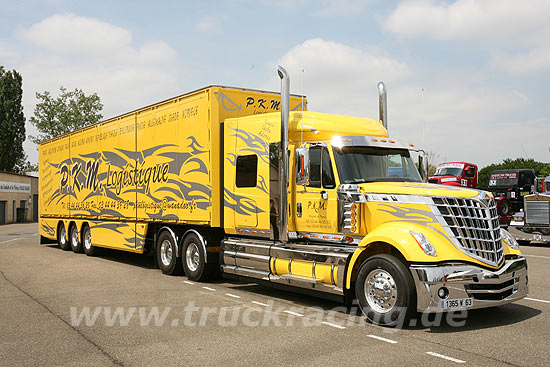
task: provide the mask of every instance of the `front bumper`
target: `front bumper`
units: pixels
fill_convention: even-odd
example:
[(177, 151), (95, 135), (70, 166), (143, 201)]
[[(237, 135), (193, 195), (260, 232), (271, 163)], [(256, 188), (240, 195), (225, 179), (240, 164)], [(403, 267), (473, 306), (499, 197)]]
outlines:
[(417, 295), (417, 312), (440, 312), (451, 311), (442, 307), (442, 300), (438, 295), (438, 290), (442, 287), (446, 287), (449, 292), (447, 299), (454, 299), (473, 298), (473, 304), (468, 309), (491, 307), (517, 301), (527, 296), (528, 292), (528, 285), (527, 262), (523, 256), (515, 259), (507, 260), (500, 269), (493, 271), (474, 265), (460, 263), (443, 265), (411, 265), (410, 269), (415, 283)]

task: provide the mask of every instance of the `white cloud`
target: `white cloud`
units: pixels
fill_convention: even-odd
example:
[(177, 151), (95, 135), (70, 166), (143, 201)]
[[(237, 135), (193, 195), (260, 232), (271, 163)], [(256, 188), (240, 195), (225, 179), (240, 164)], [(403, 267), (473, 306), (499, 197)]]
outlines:
[[(510, 157), (524, 156), (523, 150), (517, 141), (529, 141), (538, 147), (544, 144), (534, 131), (541, 131), (545, 121), (533, 123), (528, 128), (521, 112), (531, 104), (530, 98), (520, 91), (487, 86), (477, 77), (465, 77), (459, 73), (439, 75), (431, 73), (429, 79), (415, 80), (415, 74), (407, 64), (375, 48), (358, 48), (320, 39), (312, 39), (296, 46), (276, 61), (290, 72), (292, 93), (302, 94), (301, 72), (304, 68), (304, 92), (308, 98), (308, 108), (313, 111), (378, 118), (378, 100), (376, 83), (381, 80), (385, 82), (388, 90), (388, 108), (389, 130), (391, 135), (413, 143), (426, 150), (433, 151), (450, 160), (467, 160), (484, 165)], [(278, 90), (279, 82), (275, 76), (270, 83), (269, 89)]]
[(445, 160), (465, 160), (482, 165), (524, 155), (516, 141), (529, 141), (526, 135), (533, 130), (522, 121), (516, 121), (514, 116), (531, 104), (529, 98), (519, 91), (475, 86), (465, 80), (426, 81), (423, 95), (421, 85), (406, 85), (398, 88), (389, 96), (388, 111), (390, 133), (406, 139), (427, 150), (436, 152)]
[(544, 39), (540, 33), (541, 28), (547, 29), (550, 15), (550, 2), (546, 0), (531, 0), (527, 3), (515, 0), (487, 0), (483, 1), (471, 0), (459, 0), (449, 3), (432, 0), (414, 0), (400, 3), (385, 21), (384, 27), (388, 31), (405, 36), (426, 36), (431, 38), (447, 40), (452, 39), (485, 40), (508, 42), (512, 39), (516, 40), (540, 42)]
[(206, 16), (202, 18), (201, 18), (197, 24), (196, 29), (201, 32), (205, 33), (214, 34), (222, 34), (221, 19), (218, 17), (210, 16)]
[[(377, 93), (376, 83), (381, 80), (391, 82), (405, 78), (411, 74), (410, 68), (404, 63), (392, 58), (376, 48), (361, 49), (318, 38), (305, 41), (292, 49), (278, 60), (278, 64), (284, 66), (291, 75), (291, 89), (293, 93), (302, 93), (302, 75), (301, 71), (303, 68), (304, 92), (310, 100), (310, 107), (325, 112), (342, 112), (342, 106), (347, 105), (352, 110), (346, 110), (346, 114), (365, 114), (365, 96), (369, 91)], [(273, 80), (271, 85), (279, 85)]]
[(60, 52), (80, 53), (93, 55), (117, 52), (121, 46), (128, 47), (132, 41), (131, 33), (127, 30), (93, 18), (83, 17), (77, 16), (73, 14), (57, 14), (43, 20), (26, 29), (19, 30), (19, 35), (22, 39), (49, 50), (54, 50)]
[[(92, 18), (78, 16), (71, 14), (56, 14), (26, 28), (19, 29), (16, 33), (22, 44), (16, 46), (12, 44), (12, 50), (17, 50), (17, 69), (23, 76), (25, 114), (28, 120), (32, 115), (36, 102), (35, 93), (47, 90), (56, 96), (61, 85), (69, 89), (80, 88), (87, 94), (98, 93), (104, 106), (103, 115), (108, 118), (177, 94), (182, 91), (179, 88), (182, 76), (182, 68), (175, 50), (163, 41), (150, 41), (136, 45), (129, 30)], [(25, 147), (31, 161), (37, 161), (36, 150), (28, 140)], [(27, 124), (27, 133), (35, 134), (34, 127)]]
[(513, 74), (523, 74), (546, 70), (550, 69), (550, 47), (547, 43), (534, 48), (526, 53), (517, 53), (499, 52), (494, 55), (492, 59), (492, 64), (493, 68)]
[(550, 37), (550, 0), (531, 0), (527, 3), (515, 0), (458, 0), (448, 3), (431, 0), (414, 0), (400, 3), (386, 19), (383, 25), (387, 31), (406, 37), (425, 37), (441, 40), (458, 40), (484, 44), (493, 54), (491, 65), (496, 70), (517, 74), (534, 72), (550, 68), (550, 49), (547, 42)]

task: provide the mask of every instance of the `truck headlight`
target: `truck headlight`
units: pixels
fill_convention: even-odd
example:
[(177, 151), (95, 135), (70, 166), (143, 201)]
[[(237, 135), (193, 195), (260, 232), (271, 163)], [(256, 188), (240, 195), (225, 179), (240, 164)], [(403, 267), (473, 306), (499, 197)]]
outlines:
[(410, 231), (410, 233), (415, 239), (418, 244), (422, 249), (424, 253), (430, 256), (438, 256), (434, 247), (426, 238), (423, 233), (412, 231)]
[(502, 228), (501, 227), (500, 232), (501, 236), (508, 244), (510, 248), (517, 250), (519, 250), (519, 245), (515, 238), (506, 230)]

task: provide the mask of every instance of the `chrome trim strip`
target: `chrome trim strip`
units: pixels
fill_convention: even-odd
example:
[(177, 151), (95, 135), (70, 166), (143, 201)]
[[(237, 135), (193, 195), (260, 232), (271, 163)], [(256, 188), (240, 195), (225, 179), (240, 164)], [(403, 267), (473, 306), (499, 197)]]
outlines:
[(292, 275), (292, 273), (291, 268), (293, 259), (289, 259), (288, 266), (288, 275)]

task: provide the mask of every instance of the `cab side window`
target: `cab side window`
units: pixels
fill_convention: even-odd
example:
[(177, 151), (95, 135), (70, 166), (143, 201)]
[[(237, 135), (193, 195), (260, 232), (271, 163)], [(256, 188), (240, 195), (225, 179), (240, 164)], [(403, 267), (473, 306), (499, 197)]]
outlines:
[(248, 155), (244, 156), (238, 156), (236, 162), (236, 186), (240, 188), (247, 187), (256, 187), (256, 186), (258, 159), (257, 155)]
[(322, 188), (321, 187), (329, 189), (335, 188), (335, 181), (329, 153), (326, 148), (316, 147), (310, 148), (310, 157), (309, 172), (310, 178), (308, 187)]
[(323, 147), (322, 162), (322, 184), (323, 188), (331, 189), (336, 187), (334, 177), (329, 153), (327, 149)]
[(321, 178), (320, 174), (321, 162), (321, 148), (315, 147), (310, 149), (309, 176), (310, 174), (309, 183), (308, 187), (312, 187), (321, 188)]
[(469, 166), (468, 165), (469, 169), (465, 174), (465, 177), (470, 178), (474, 177), (475, 175), (475, 168), (473, 166)]

